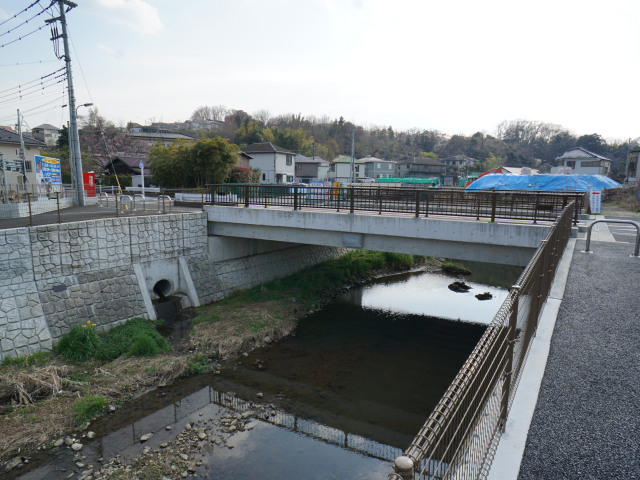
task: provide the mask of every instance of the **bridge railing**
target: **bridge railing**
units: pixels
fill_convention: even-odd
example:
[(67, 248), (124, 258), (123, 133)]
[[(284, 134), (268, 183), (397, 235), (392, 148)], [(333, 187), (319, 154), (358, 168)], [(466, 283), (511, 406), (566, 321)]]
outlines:
[(575, 204), (572, 202), (565, 207), (507, 297), (475, 348), (411, 444), (395, 462), (395, 472), (387, 480), (428, 479), (471, 479), (486, 478), (516, 390), (531, 343), (536, 331), (541, 311), (549, 292), (558, 263), (570, 236)]
[(290, 207), (296, 210), (311, 208), (331, 209), (353, 213), (357, 211), (372, 211), (380, 213), (404, 213), (427, 217), (433, 215), (455, 216), (496, 219), (510, 219), (540, 221), (554, 221), (566, 206), (573, 201), (576, 205), (574, 223), (577, 223), (577, 216), (585, 204), (585, 194), (581, 192), (534, 192), (512, 191), (484, 191), (457, 189), (388, 187), (374, 186), (340, 187), (317, 187), (282, 185), (237, 184), (218, 184), (209, 186), (210, 194), (206, 196), (209, 204), (229, 205)]

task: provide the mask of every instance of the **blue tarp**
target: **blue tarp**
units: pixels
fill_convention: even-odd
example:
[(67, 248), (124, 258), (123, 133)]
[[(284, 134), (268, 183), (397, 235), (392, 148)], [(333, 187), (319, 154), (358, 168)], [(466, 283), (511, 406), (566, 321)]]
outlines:
[(592, 189), (599, 190), (610, 188), (619, 188), (623, 186), (615, 181), (603, 175), (519, 175), (497, 174), (489, 174), (478, 179), (469, 185), (466, 189), (489, 190), (551, 191), (573, 191), (588, 192)]

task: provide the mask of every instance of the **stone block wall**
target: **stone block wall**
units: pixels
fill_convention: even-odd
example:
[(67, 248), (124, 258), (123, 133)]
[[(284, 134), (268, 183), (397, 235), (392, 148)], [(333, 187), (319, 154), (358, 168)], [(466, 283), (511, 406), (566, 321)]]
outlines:
[(104, 331), (136, 316), (146, 316), (151, 304), (148, 290), (153, 285), (145, 285), (136, 273), (136, 269), (148, 276), (156, 270), (167, 276), (166, 266), (179, 263), (178, 258), (185, 258), (199, 302), (203, 304), (224, 298), (234, 291), (249, 288), (272, 279), (289, 275), (306, 267), (344, 254), (348, 249), (313, 246), (296, 246), (245, 257), (216, 262), (212, 261), (208, 250), (207, 215), (203, 213), (119, 218), (5, 230), (0, 230), (0, 362), (6, 355), (17, 356), (51, 349), (57, 340), (74, 326), (90, 321)]
[(189, 259), (189, 268), (199, 298), (202, 304), (219, 300), (226, 297), (234, 291), (238, 290), (247, 289), (274, 279), (288, 276), (309, 266), (344, 255), (350, 249), (307, 245), (284, 249), (272, 252), (219, 262), (213, 262), (206, 256), (194, 256)]

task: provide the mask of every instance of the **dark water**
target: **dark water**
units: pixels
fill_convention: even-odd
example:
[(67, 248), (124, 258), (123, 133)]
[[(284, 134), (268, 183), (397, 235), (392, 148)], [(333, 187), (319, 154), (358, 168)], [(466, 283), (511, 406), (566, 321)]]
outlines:
[[(267, 403), (274, 414), (254, 421), (253, 430), (234, 433), (229, 441), (234, 448), (216, 447), (203, 458), (209, 478), (242, 479), (275, 479), (290, 478), (319, 479), (385, 479), (391, 469), (391, 462), (411, 441), (484, 331), (484, 325), (409, 313), (408, 304), (422, 305), (421, 313), (430, 311), (436, 300), (429, 296), (434, 275), (413, 275), (386, 279), (354, 291), (301, 321), (294, 335), (222, 366), (220, 375), (205, 375), (182, 380), (171, 386), (153, 391), (90, 426), (99, 436), (85, 445), (86, 463), (120, 454), (124, 457), (133, 457), (143, 449), (137, 439), (143, 433), (154, 432), (154, 437), (147, 445), (169, 440), (190, 420), (216, 418), (230, 410), (241, 412), (254, 407), (251, 402)], [(435, 283), (446, 285), (435, 297), (448, 305), (448, 317), (487, 323), (501, 304), (499, 299), (481, 303), (470, 294), (456, 294), (446, 288), (452, 277), (441, 277)], [(22, 477), (26, 479), (62, 478), (61, 468), (67, 468), (64, 477), (76, 469), (66, 448), (44, 454), (39, 466)], [(468, 320), (461, 305), (462, 296), (469, 297), (472, 307), (491, 303), (493, 311)], [(504, 290), (479, 284), (469, 279), (475, 290), (499, 293)], [(178, 337), (185, 326), (169, 335)], [(202, 479), (205, 471), (198, 470), (197, 476)], [(167, 425), (176, 426), (170, 431), (164, 430)], [(379, 309), (372, 300), (383, 304)]]

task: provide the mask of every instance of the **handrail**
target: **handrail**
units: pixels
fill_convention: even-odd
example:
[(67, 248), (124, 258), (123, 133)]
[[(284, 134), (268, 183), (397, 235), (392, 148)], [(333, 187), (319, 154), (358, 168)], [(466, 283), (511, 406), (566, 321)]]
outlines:
[(590, 224), (587, 231), (586, 243), (585, 250), (581, 253), (594, 253), (589, 250), (590, 245), (592, 228), (594, 224), (601, 223), (608, 223), (629, 224), (635, 226), (637, 231), (635, 247), (634, 254), (630, 255), (630, 257), (638, 257), (640, 249), (640, 224), (637, 222), (629, 220), (611, 219), (599, 219)]

